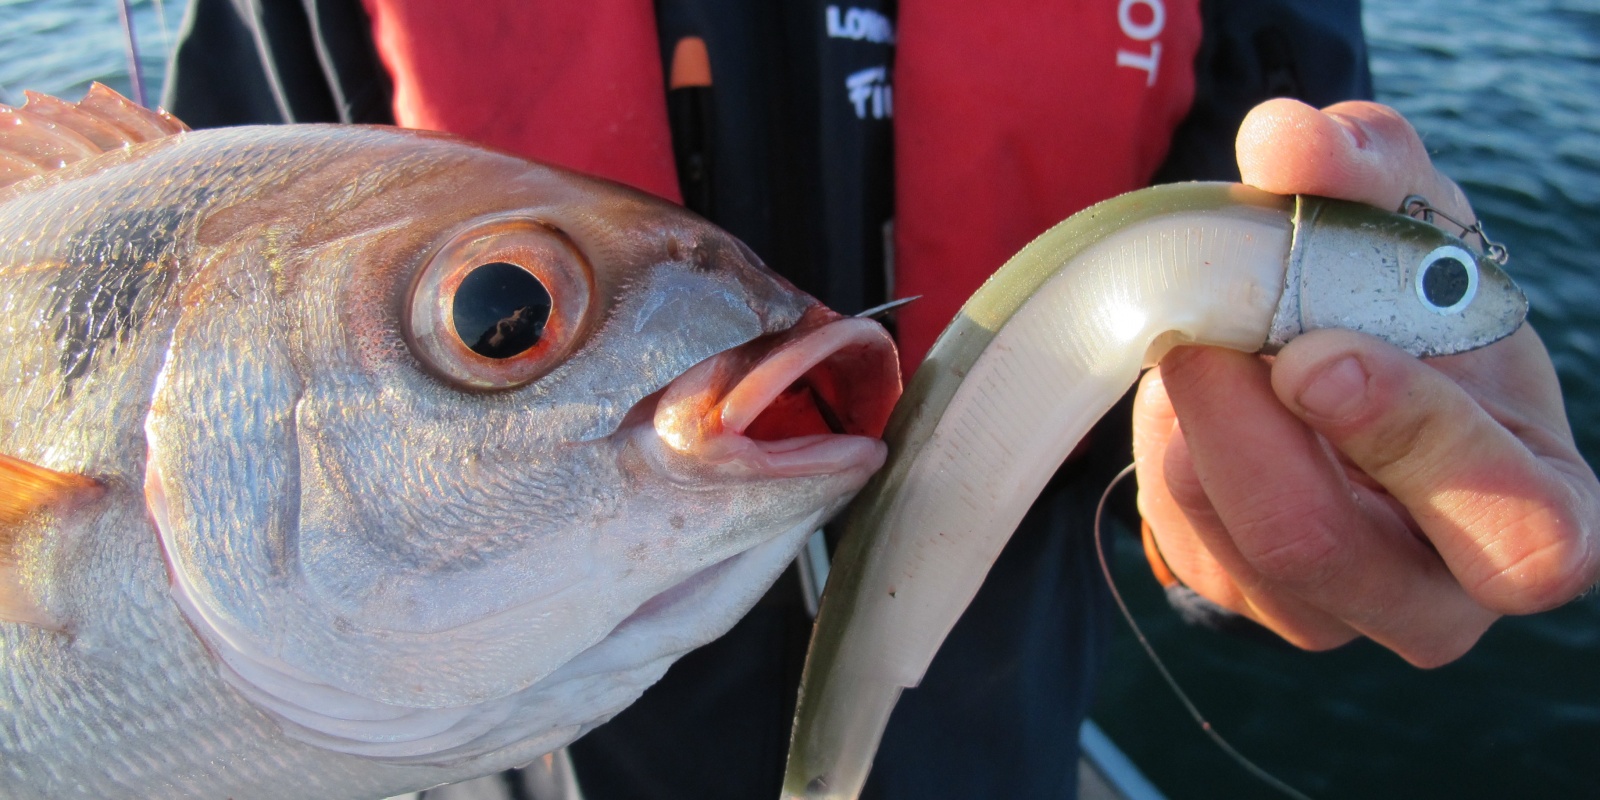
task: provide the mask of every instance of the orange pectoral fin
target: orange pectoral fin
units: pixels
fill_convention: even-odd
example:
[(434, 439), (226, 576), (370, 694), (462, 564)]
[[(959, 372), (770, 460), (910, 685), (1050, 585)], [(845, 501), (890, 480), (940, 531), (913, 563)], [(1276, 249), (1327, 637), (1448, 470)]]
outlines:
[(102, 488), (101, 484), (85, 476), (59, 472), (8, 456), (0, 454), (0, 619), (58, 629), (60, 625), (42, 608), (24, 583), (19, 561), (23, 537), (38, 528), (29, 524), (39, 513), (51, 509), (59, 509), (98, 494)]

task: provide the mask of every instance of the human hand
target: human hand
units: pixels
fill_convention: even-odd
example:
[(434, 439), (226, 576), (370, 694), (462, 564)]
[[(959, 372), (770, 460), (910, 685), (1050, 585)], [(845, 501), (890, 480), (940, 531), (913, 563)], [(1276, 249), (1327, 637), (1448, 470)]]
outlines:
[[(1499, 615), (1539, 612), (1567, 602), (1600, 578), (1600, 483), (1576, 450), (1550, 359), (1534, 330), (1525, 325), (1510, 338), (1477, 351), (1422, 362), (1369, 335), (1330, 330), (1308, 333), (1290, 342), (1273, 360), (1217, 348), (1176, 348), (1141, 381), (1134, 414), (1139, 506), (1170, 569), (1189, 587), (1218, 604), (1256, 620), (1302, 648), (1327, 650), (1364, 634), (1419, 666), (1443, 665), (1465, 653)], [(1319, 194), (1394, 209), (1411, 193), (1463, 221), (1476, 219), (1459, 187), (1434, 169), (1416, 133), (1393, 109), (1366, 102), (1339, 103), (1323, 112), (1292, 100), (1273, 100), (1253, 109), (1238, 134), (1238, 157), (1245, 182), (1273, 192)]]

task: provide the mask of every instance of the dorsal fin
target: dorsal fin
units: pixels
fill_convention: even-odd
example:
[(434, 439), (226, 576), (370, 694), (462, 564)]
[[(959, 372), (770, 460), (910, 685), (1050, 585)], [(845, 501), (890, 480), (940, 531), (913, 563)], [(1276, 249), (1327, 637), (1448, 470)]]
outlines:
[(0, 454), (0, 619), (58, 629), (59, 623), (42, 608), (24, 583), (19, 566), (20, 537), (29, 529), (28, 523), (39, 513), (53, 509), (58, 510), (99, 494), (103, 488), (100, 483), (85, 476), (59, 472), (8, 456)]
[(137, 143), (157, 139), (188, 130), (182, 122), (163, 111), (152, 111), (141, 107), (101, 84), (95, 82), (82, 100), (75, 104), (33, 92), (26, 92), (26, 102), (18, 109), (0, 105), (0, 188), (29, 177), (54, 170), (88, 157)]

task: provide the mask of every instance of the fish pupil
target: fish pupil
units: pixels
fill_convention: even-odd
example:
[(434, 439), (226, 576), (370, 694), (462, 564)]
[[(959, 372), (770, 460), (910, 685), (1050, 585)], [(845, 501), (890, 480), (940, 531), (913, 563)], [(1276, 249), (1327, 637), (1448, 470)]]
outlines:
[(1425, 300), (1437, 308), (1450, 308), (1460, 303), (1469, 290), (1470, 279), (1468, 267), (1459, 259), (1445, 255), (1427, 265), (1422, 282), (1422, 292)]
[(491, 262), (476, 267), (463, 279), (454, 296), (452, 310), (455, 329), (462, 342), (479, 355), (495, 359), (511, 358), (533, 348), (541, 339), (552, 308), (552, 300), (548, 290), (536, 277), (517, 265), (505, 262)]

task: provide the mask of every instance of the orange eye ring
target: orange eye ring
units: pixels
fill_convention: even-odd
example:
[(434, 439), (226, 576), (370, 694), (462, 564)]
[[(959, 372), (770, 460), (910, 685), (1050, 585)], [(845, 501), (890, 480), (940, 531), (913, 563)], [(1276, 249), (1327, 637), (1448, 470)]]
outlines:
[(415, 275), (404, 306), (403, 331), (409, 347), (429, 372), (460, 387), (481, 390), (507, 389), (527, 384), (544, 375), (572, 351), (588, 320), (594, 281), (590, 265), (564, 233), (540, 221), (524, 217), (496, 217), (474, 223), (451, 236)]

